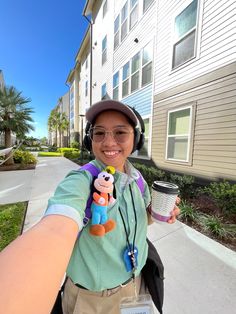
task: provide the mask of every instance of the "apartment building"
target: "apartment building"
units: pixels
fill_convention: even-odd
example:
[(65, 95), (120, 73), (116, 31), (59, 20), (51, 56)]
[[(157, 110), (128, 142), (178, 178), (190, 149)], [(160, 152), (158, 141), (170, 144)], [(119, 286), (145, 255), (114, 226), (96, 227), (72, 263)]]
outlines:
[(156, 33), (156, 1), (136, 0), (130, 1), (126, 0), (116, 1), (112, 0), (96, 1), (91, 0), (86, 2), (84, 14), (91, 17), (93, 31), (92, 46), (93, 59), (92, 68), (92, 93), (93, 103), (104, 98), (110, 98), (119, 100), (135, 108), (142, 116), (144, 120), (146, 128), (146, 132), (145, 136), (146, 140), (144, 148), (139, 152), (134, 152), (133, 157), (149, 159), (151, 155), (151, 121), (153, 97), (153, 67), (154, 45)]
[[(236, 36), (236, 2), (232, 0), (175, 0), (171, 1), (137, 0), (86, 0), (83, 14), (92, 20), (77, 55), (75, 67), (69, 76), (71, 92), (73, 101), (74, 116), (80, 125), (79, 114), (84, 114), (88, 105), (104, 98), (116, 99), (134, 107), (139, 111), (144, 120), (146, 128), (146, 143), (141, 152), (137, 153), (134, 157), (149, 160), (161, 169), (194, 175), (206, 179), (228, 179), (236, 182)], [(78, 106), (73, 98), (77, 88)], [(81, 135), (81, 125), (78, 129)]]
[(220, 179), (224, 178), (236, 181), (236, 13), (236, 2), (232, 0), (183, 0), (179, 1), (159, 1), (157, 13), (157, 33), (155, 51), (154, 91), (152, 142), (152, 159), (158, 167), (172, 171), (189, 174), (208, 179)]

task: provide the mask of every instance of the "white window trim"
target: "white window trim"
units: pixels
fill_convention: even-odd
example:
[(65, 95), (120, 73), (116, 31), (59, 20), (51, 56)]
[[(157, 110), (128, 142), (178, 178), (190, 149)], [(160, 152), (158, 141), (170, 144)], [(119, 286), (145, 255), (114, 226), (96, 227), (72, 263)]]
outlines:
[[(168, 111), (167, 125), (166, 138), (166, 143), (165, 160), (168, 161), (178, 162), (185, 163), (189, 163), (190, 161), (190, 153), (191, 141), (191, 137), (193, 132), (192, 127), (193, 129), (193, 118), (192, 120), (193, 114), (193, 105), (187, 105), (189, 106), (185, 106), (181, 107), (171, 110)], [(180, 159), (168, 158), (167, 153), (168, 155), (168, 139), (172, 137), (176, 137), (176, 135), (172, 135), (170, 136), (168, 135), (169, 129), (169, 118), (171, 113), (184, 110), (186, 109), (190, 109), (189, 124), (189, 130), (188, 134), (182, 134), (178, 137), (186, 137), (188, 138), (187, 149), (187, 159), (185, 160)]]
[[(109, 1), (105, 0), (103, 4), (102, 11), (103, 18), (105, 18), (106, 14), (107, 16), (108, 8), (108, 2)], [(104, 14), (105, 3), (106, 5), (106, 10)]]
[[(123, 64), (122, 68), (121, 66), (122, 72), (122, 79), (121, 94), (122, 96), (123, 94), (123, 82), (126, 80), (123, 80), (123, 68), (125, 64), (129, 62), (130, 73), (129, 74), (129, 90), (127, 95), (123, 97), (123, 95), (122, 98), (123, 98), (127, 97), (133, 94), (138, 91), (139, 91), (143, 88), (147, 87), (148, 85), (153, 84), (153, 64), (154, 60), (153, 59), (143, 65), (142, 64), (143, 51), (146, 46), (150, 43), (152, 42), (153, 44), (153, 40), (151, 40), (143, 46), (140, 50), (133, 54), (131, 58)], [(139, 68), (135, 73), (138, 72), (140, 72), (139, 77), (139, 85), (138, 89), (137, 89), (132, 92), (131, 91), (131, 77), (135, 74), (131, 74), (132, 66), (132, 59), (138, 52), (140, 56), (140, 59)], [(152, 62), (152, 81), (142, 86), (142, 73), (143, 67), (147, 66), (147, 65)], [(154, 47), (152, 44), (152, 49), (154, 49)], [(154, 50), (152, 56), (154, 57)]]
[[(118, 101), (120, 98), (120, 94), (119, 96), (120, 91), (120, 87), (119, 89), (120, 83), (120, 72), (119, 70), (115, 72), (112, 77), (112, 99), (114, 99), (114, 91), (117, 87), (118, 89)], [(114, 86), (113, 87), (114, 75), (115, 75), (117, 74), (118, 72), (118, 84)]]
[[(103, 98), (107, 93), (107, 83), (106, 82), (102, 84), (101, 87), (101, 99), (103, 99)], [(103, 94), (103, 88), (105, 85), (105, 89), (106, 91), (104, 95)]]
[[(137, 0), (136, 4), (131, 8), (131, 4), (130, 1), (132, 0), (129, 0), (130, 8), (128, 16), (129, 16), (129, 22), (128, 20), (129, 25), (128, 30), (131, 31), (135, 26), (138, 23), (139, 19), (139, 0)], [(137, 8), (137, 19), (133, 26), (131, 28), (131, 16), (132, 12)]]
[(175, 10), (175, 12), (172, 17), (171, 35), (171, 39), (172, 45), (170, 45), (170, 51), (169, 56), (170, 54), (169, 61), (169, 74), (175, 73), (175, 72), (180, 70), (193, 63), (200, 58), (200, 45), (202, 26), (202, 19), (199, 18), (202, 17), (203, 13), (203, 4), (201, 0), (198, 0), (197, 13), (196, 20), (196, 24), (195, 28), (196, 30), (195, 43), (194, 56), (190, 59), (186, 61), (182, 64), (174, 68), (172, 68), (173, 60), (173, 51), (174, 45), (180, 40), (176, 41), (175, 40), (175, 18), (186, 8), (194, 1), (192, 0), (188, 0), (188, 1), (183, 3), (178, 10)]
[[(127, 0), (124, 4), (121, 9), (120, 16), (120, 41), (118, 42), (122, 43), (125, 39), (127, 36), (129, 32), (129, 0)], [(122, 40), (122, 26), (127, 20), (127, 32)], [(127, 2), (127, 16), (124, 20), (122, 23), (122, 11), (126, 4)]]
[[(102, 43), (106, 37), (106, 45), (104, 49), (102, 49), (102, 67), (107, 61), (107, 35), (105, 35), (102, 40)], [(106, 54), (106, 58), (104, 62), (103, 60), (103, 54)]]

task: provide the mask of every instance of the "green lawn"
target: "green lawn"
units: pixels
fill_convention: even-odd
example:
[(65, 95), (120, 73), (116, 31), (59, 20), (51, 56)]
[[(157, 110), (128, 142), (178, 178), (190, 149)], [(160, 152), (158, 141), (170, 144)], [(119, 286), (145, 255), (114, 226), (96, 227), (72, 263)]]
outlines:
[(59, 157), (63, 156), (63, 154), (58, 152), (39, 152), (38, 155), (40, 157)]
[(27, 202), (20, 202), (18, 203), (8, 204), (4, 205), (0, 205), (0, 251), (16, 238), (19, 234), (20, 235), (24, 218), (27, 207)]

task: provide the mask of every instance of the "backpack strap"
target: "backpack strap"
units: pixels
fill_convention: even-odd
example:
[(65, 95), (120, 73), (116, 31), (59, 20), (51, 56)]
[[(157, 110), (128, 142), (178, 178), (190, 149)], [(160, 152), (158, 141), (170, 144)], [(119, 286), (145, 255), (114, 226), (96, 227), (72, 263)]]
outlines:
[[(93, 200), (92, 197), (92, 193), (91, 193), (87, 201), (85, 212), (85, 217), (83, 219), (84, 228), (86, 226), (91, 218), (92, 215), (91, 210), (91, 205)], [(80, 167), (78, 171), (85, 170), (89, 172), (92, 176), (94, 179), (99, 174), (100, 170), (101, 169), (99, 169), (91, 163), (88, 163), (81, 167)]]
[(145, 188), (144, 181), (142, 174), (137, 170), (139, 174), (139, 178), (136, 180), (136, 182), (139, 188), (142, 195), (143, 196), (144, 196), (144, 192)]

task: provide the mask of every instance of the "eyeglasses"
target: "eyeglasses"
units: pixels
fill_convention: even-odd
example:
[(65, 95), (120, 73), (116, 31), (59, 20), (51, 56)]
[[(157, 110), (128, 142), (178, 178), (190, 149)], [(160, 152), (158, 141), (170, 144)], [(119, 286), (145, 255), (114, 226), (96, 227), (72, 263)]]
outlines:
[(134, 132), (129, 129), (130, 128), (123, 127), (119, 127), (115, 128), (111, 131), (105, 131), (107, 130), (101, 127), (95, 127), (90, 129), (90, 136), (91, 140), (97, 143), (102, 142), (103, 142), (107, 134), (111, 134), (114, 139), (117, 143), (124, 143), (127, 141), (128, 141), (130, 134)]

